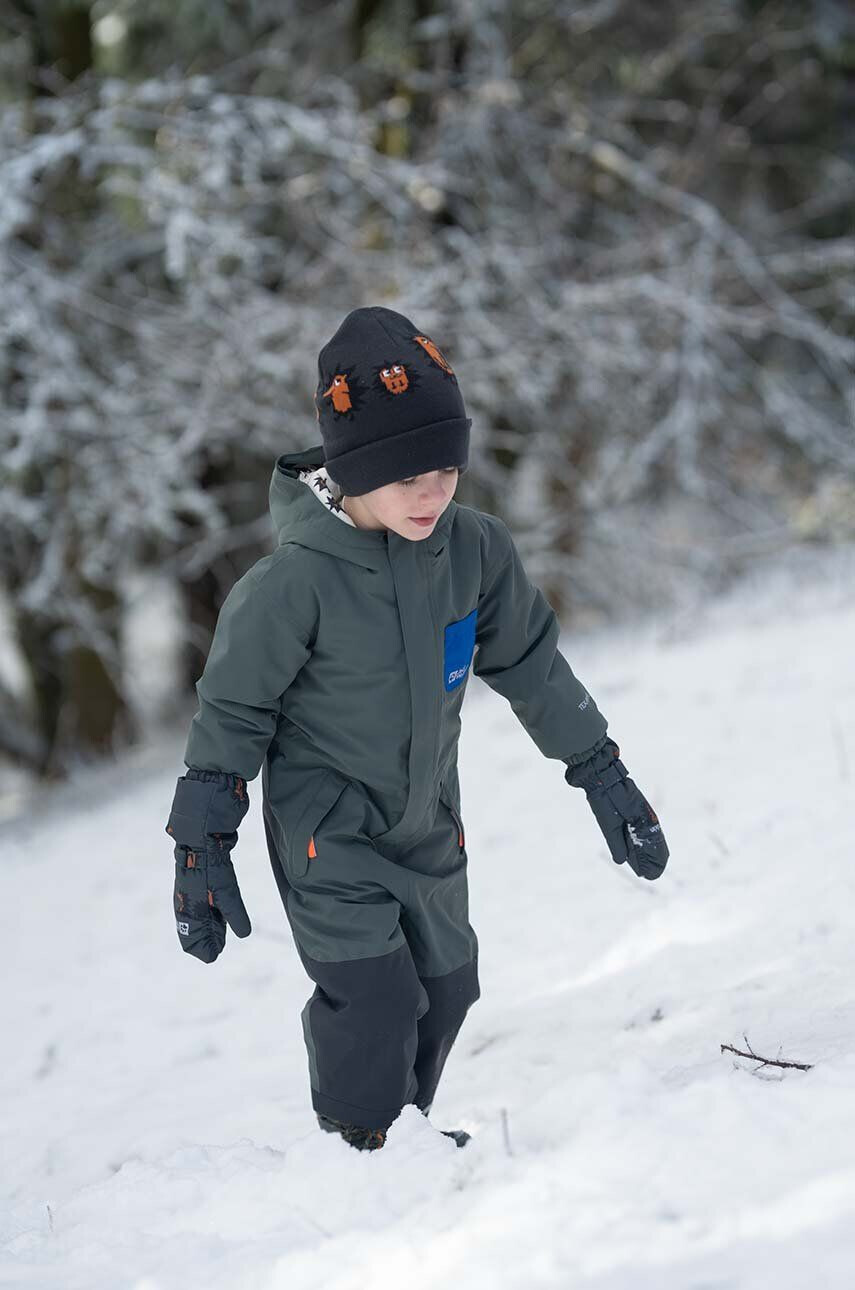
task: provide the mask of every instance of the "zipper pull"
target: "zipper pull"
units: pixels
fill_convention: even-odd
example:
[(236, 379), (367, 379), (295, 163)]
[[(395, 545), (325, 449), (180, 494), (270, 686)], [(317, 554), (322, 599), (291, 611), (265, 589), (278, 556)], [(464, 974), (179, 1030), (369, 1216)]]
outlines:
[(461, 819), (455, 808), (449, 806), (450, 809), (458, 829), (458, 844), (460, 849), (462, 850), (464, 846), (464, 832)]

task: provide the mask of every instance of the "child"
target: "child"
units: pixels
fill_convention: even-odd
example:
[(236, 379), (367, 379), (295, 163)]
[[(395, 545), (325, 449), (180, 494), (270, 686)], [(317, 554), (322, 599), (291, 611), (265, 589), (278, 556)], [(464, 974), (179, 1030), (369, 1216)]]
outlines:
[[(460, 713), (470, 668), (506, 699), (543, 756), (564, 763), (567, 783), (584, 789), (615, 861), (652, 880), (663, 871), (669, 852), (656, 815), (628, 775), (600, 712), (557, 648), (559, 622), (542, 593), (528, 579), (508, 529), (498, 517), (453, 502), (458, 475), (467, 468), (470, 425), (455, 374), (436, 344), (402, 315), (381, 306), (353, 309), (320, 354), (316, 406), (323, 444), (276, 459), (269, 501), (279, 545), (238, 580), (224, 601), (198, 690), (199, 710), (192, 722), (167, 830), (175, 842), (174, 910), (182, 949), (210, 964), (224, 948), (227, 923), (239, 938), (252, 930), (229, 856), (248, 805), (247, 784), (262, 770), (262, 811), (270, 860), (299, 956), (315, 987), (302, 1012), (312, 1103), (320, 1125), (361, 1149), (377, 1149), (404, 1105), (414, 1103), (427, 1116), (446, 1060), (470, 1005), (479, 998), (477, 937), (468, 920), (467, 858), (457, 763)], [(444, 1130), (462, 1146), (468, 1134)]]

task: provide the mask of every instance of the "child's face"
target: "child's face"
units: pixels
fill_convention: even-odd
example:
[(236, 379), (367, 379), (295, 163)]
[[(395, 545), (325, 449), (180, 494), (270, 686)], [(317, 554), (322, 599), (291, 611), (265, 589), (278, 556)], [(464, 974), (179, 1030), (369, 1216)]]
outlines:
[[(356, 497), (345, 497), (344, 508), (359, 527), (376, 529), (381, 528), (390, 529), (410, 540), (422, 540), (433, 532), (437, 521), (452, 499), (458, 480), (459, 472), (457, 466), (430, 472), (392, 483)], [(420, 517), (428, 517), (432, 522), (422, 524), (415, 522)]]

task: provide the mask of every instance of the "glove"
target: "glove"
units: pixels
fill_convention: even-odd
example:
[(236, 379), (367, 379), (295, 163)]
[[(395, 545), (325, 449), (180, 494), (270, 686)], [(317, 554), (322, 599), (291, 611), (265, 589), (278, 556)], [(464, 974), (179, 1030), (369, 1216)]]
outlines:
[(574, 787), (582, 787), (616, 864), (627, 862), (638, 876), (651, 880), (658, 878), (665, 868), (669, 855), (669, 850), (657, 816), (628, 773), (626, 767), (619, 759), (619, 747), (609, 738), (601, 749), (582, 764), (567, 767), (565, 780)]
[(187, 775), (179, 778), (166, 830), (174, 839), (175, 873), (173, 905), (179, 941), (184, 950), (206, 963), (212, 963), (224, 949), (227, 923), (238, 937), (244, 938), (251, 933), (251, 924), (240, 893), (230, 853), (237, 840), (237, 829), (249, 806), (245, 780), (237, 775), (189, 768)]

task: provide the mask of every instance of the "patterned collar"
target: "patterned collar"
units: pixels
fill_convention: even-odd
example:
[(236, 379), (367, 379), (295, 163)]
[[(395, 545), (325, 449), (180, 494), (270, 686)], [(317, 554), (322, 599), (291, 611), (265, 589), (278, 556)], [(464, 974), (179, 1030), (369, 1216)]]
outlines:
[(322, 466), (315, 468), (298, 471), (298, 478), (309, 487), (321, 503), (341, 520), (353, 527), (357, 527), (352, 519), (338, 502), (332, 496), (329, 477), (326, 467)]

